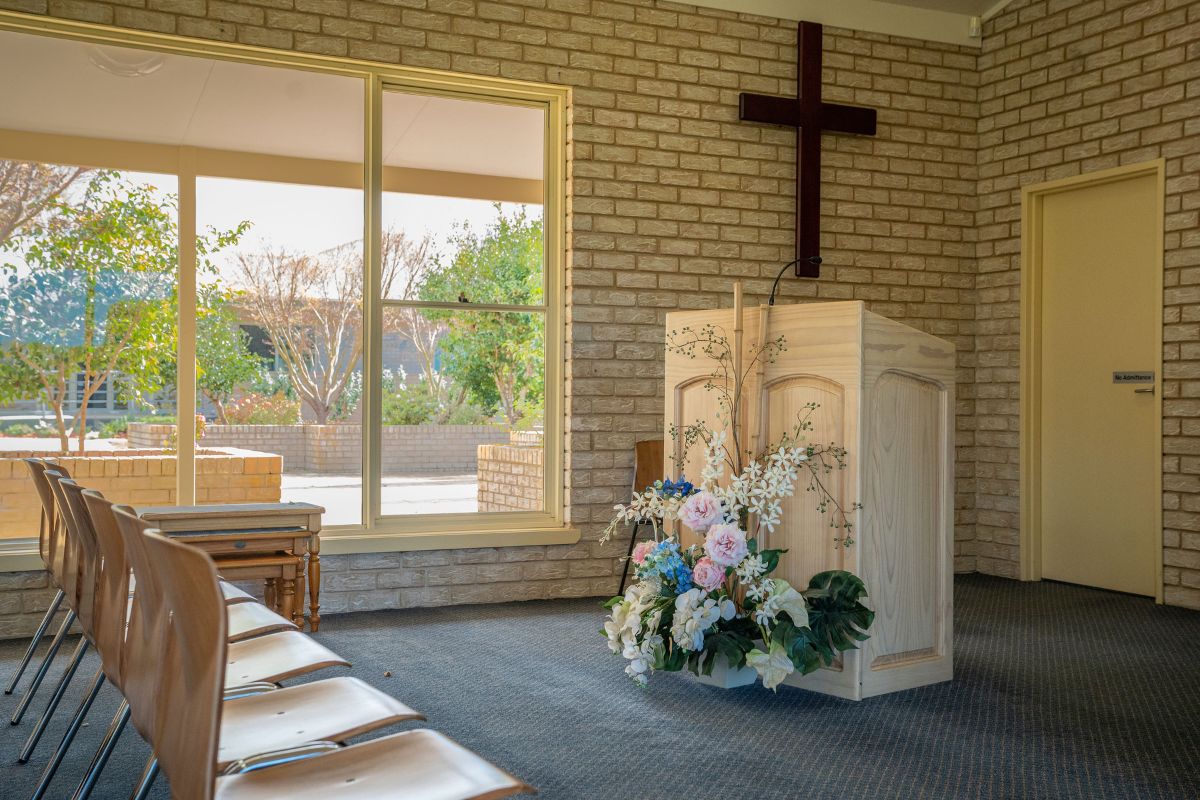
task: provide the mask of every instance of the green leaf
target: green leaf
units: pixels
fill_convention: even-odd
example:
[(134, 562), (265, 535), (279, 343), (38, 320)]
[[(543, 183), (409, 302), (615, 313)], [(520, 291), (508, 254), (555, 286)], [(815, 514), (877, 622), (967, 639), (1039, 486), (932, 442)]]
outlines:
[(861, 579), (851, 573), (843, 571), (827, 571), (815, 575), (810, 581), (809, 589), (803, 592), (809, 611), (809, 629), (812, 635), (811, 646), (826, 664), (832, 663), (837, 653), (856, 648), (858, 643), (869, 638), (867, 632), (874, 619), (874, 613), (859, 601), (868, 594)]

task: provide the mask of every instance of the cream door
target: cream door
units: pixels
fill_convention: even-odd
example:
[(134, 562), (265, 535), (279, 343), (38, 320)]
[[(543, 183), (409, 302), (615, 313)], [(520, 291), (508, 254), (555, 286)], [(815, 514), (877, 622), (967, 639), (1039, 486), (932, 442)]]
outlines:
[(1046, 193), (1040, 199), (1040, 220), (1035, 220), (1041, 251), (1036, 268), (1041, 282), (1040, 337), (1040, 495), (1041, 577), (1142, 595), (1157, 594), (1160, 547), (1161, 416), (1160, 412), (1162, 267), (1160, 175), (1154, 169), (1095, 183), (1084, 182)]

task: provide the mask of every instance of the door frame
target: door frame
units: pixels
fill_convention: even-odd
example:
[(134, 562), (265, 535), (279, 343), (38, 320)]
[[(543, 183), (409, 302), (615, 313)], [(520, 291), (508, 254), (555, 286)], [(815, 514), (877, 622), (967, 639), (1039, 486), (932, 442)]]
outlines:
[(1019, 560), (1021, 580), (1032, 581), (1042, 580), (1041, 484), (1041, 405), (1042, 267), (1041, 258), (1043, 201), (1047, 196), (1088, 186), (1097, 186), (1152, 175), (1157, 181), (1157, 267), (1152, 278), (1160, 300), (1156, 305), (1155, 323), (1158, 350), (1156, 391), (1153, 399), (1157, 421), (1155, 431), (1160, 466), (1154, 477), (1156, 502), (1154, 506), (1156, 585), (1155, 596), (1158, 603), (1163, 603), (1163, 524), (1161, 456), (1162, 452), (1163, 350), (1163, 257), (1165, 182), (1165, 159), (1154, 160), (1021, 187), (1020, 338), (1020, 475)]

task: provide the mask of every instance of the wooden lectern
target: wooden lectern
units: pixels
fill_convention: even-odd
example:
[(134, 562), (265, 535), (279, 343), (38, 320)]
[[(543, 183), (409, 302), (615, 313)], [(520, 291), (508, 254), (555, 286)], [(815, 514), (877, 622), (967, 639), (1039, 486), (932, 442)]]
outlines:
[[(712, 324), (722, 331), (748, 365), (750, 349), (774, 337), (785, 336), (786, 350), (773, 362), (751, 372), (745, 391), (739, 438), (757, 453), (780, 439), (812, 402), (820, 405), (810, 416), (809, 444), (836, 444), (848, 449), (847, 467), (828, 476), (824, 483), (846, 508), (862, 503), (854, 518), (853, 545), (840, 547), (828, 515), (819, 513), (803, 473), (795, 495), (784, 503), (783, 524), (772, 533), (766, 546), (788, 549), (775, 573), (803, 591), (814, 574), (831, 569), (847, 569), (865, 580), (869, 596), (864, 602), (877, 613), (867, 641), (832, 667), (788, 680), (793, 685), (850, 699), (858, 699), (951, 679), (952, 673), (952, 605), (955, 381), (955, 349), (948, 342), (865, 310), (863, 302), (834, 302), (741, 309), (740, 292), (734, 309), (671, 313), (667, 317), (667, 330)], [(718, 393), (706, 390), (715, 363), (702, 357), (690, 359), (668, 351), (666, 365), (666, 429), (704, 421), (715, 428)], [(687, 478), (698, 482), (705, 449), (698, 444), (681, 460)], [(681, 459), (681, 442), (667, 440), (666, 457)]]

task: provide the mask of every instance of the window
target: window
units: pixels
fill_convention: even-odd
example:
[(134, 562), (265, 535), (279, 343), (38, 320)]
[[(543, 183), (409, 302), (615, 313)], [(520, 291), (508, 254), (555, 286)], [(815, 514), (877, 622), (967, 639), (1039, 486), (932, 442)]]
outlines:
[[(45, 25), (0, 13), (0, 69), (23, 78), (0, 85), (0, 166), (23, 163), (79, 173), (80, 187), (97, 174), (152, 186), (146, 197), (172, 213), (160, 236), (171, 266), (156, 295), (139, 275), (122, 287), (145, 295), (111, 308), (160, 307), (155, 328), (127, 360), (102, 373), (76, 367), (63, 392), (64, 409), (82, 407), (97, 417), (94, 435), (79, 438), (84, 449), (137, 449), (175, 418), (205, 417), (204, 438), (177, 437), (177, 503), (271, 498), (215, 486), (200, 461), (222, 449), (273, 457), (279, 467), (252, 487), (282, 499), (316, 502), (327, 507), (326, 526), (356, 542), (398, 536), (395, 547), (485, 545), (487, 534), (563, 530), (562, 296), (564, 124), (565, 90), (180, 40), (52, 22)], [(0, 437), (9, 418), (48, 417), (47, 406), (0, 368)], [(25, 334), (0, 332), (0, 367)], [(4, 232), (0, 216), (0, 239), (21, 239), (29, 230)]]

